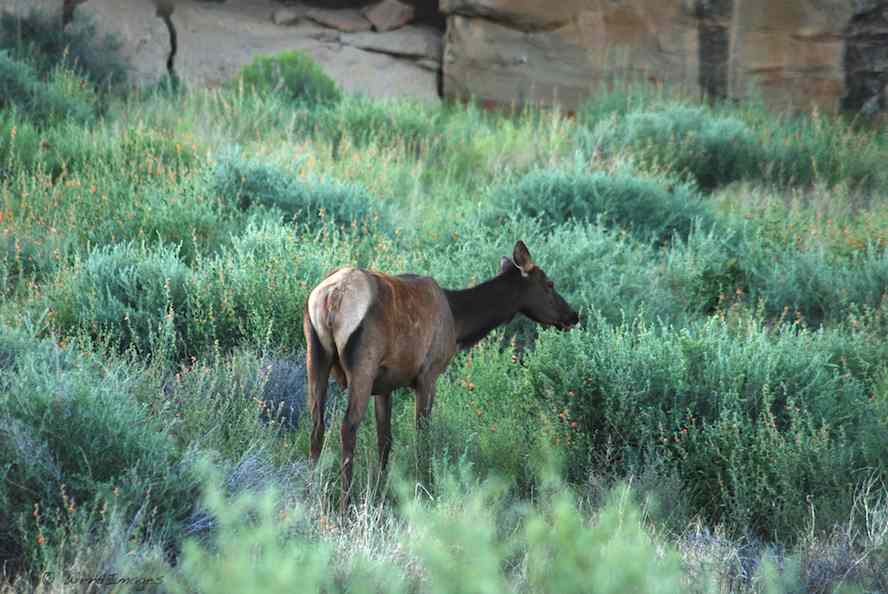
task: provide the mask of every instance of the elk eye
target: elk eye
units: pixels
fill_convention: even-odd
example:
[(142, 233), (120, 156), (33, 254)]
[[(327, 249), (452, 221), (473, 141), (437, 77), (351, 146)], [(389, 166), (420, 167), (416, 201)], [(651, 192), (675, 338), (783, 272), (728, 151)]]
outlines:
[(550, 280), (547, 280), (546, 285), (547, 288), (549, 289), (553, 289), (554, 287), (554, 282)]

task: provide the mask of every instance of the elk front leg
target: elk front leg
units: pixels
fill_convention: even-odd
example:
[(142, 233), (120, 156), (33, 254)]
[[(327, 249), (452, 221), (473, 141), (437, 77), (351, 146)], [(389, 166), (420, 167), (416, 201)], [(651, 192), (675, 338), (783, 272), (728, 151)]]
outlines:
[(432, 481), (429, 430), (429, 423), (436, 392), (435, 379), (418, 382), (416, 388), (415, 421), (417, 437), (418, 465), (423, 482), (430, 485)]
[(391, 392), (375, 395), (374, 413), (375, 412), (380, 470), (380, 479), (385, 475), (392, 442), (391, 427), (391, 413), (392, 405)]
[(425, 431), (428, 427), (428, 420), (431, 414), (436, 392), (435, 380), (418, 382), (415, 390), (416, 394), (415, 413), (415, 422), (417, 431)]

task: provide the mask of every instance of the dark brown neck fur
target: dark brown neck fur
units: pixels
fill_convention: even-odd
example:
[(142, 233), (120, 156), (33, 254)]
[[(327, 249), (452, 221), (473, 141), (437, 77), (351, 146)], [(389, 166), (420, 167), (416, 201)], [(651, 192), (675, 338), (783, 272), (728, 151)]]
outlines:
[(516, 272), (509, 271), (498, 275), (477, 286), (462, 290), (444, 290), (456, 325), (458, 347), (463, 350), (470, 348), (494, 329), (509, 322), (519, 311)]

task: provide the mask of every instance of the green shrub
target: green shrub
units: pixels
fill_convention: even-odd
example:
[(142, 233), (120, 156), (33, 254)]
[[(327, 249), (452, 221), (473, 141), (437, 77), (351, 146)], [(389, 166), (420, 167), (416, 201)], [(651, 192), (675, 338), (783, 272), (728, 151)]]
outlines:
[(229, 242), (229, 236), (234, 227), (231, 214), (226, 205), (205, 193), (200, 184), (190, 187), (176, 186), (162, 192), (153, 188), (135, 200), (136, 209), (132, 217), (124, 221), (120, 228), (98, 232), (95, 241), (113, 241), (112, 237), (127, 237), (150, 245), (161, 244), (177, 246), (180, 259), (187, 264), (193, 264), (199, 256), (212, 255)]
[(577, 120), (582, 126), (592, 128), (601, 121), (615, 117), (623, 118), (628, 112), (650, 111), (670, 100), (669, 92), (665, 93), (662, 87), (658, 88), (646, 81), (640, 82), (625, 82), (621, 85), (607, 86), (601, 86), (581, 105), (576, 114)]
[(336, 103), (341, 99), (342, 93), (336, 83), (304, 52), (296, 51), (289, 51), (270, 56), (259, 56), (251, 64), (244, 66), (231, 84), (233, 85), (242, 84), (260, 94), (280, 93), (293, 100), (311, 105)]
[(37, 72), (25, 63), (11, 59), (4, 53), (0, 52), (0, 109), (14, 109), (20, 114), (43, 126), (68, 119), (83, 123), (91, 121), (94, 117), (94, 107), (82, 97), (65, 92), (66, 87), (71, 85), (64, 85), (64, 71), (58, 69), (49, 83), (41, 81)]
[(648, 167), (663, 168), (696, 181), (703, 189), (708, 190), (742, 179), (759, 180), (780, 186), (805, 186), (819, 181), (830, 187), (842, 184), (855, 189), (867, 190), (882, 186), (886, 179), (877, 164), (885, 159), (885, 144), (877, 133), (859, 130), (839, 119), (827, 119), (815, 114), (811, 116), (776, 117), (763, 106), (747, 106), (744, 112), (726, 104), (711, 108), (671, 103), (655, 105), (641, 103), (635, 108), (621, 108), (609, 119), (588, 116), (577, 137), (578, 143), (589, 154), (601, 149), (610, 152), (622, 151)]
[(537, 171), (528, 174), (515, 183), (506, 185), (493, 191), (489, 205), (484, 208), (484, 220), (489, 224), (497, 224), (515, 212), (536, 218), (547, 228), (553, 228), (568, 220), (575, 219), (594, 222), (600, 218), (603, 224), (626, 227), (645, 239), (665, 240), (676, 234), (686, 237), (697, 219), (711, 224), (711, 216), (701, 199), (689, 185), (675, 183), (667, 189), (655, 181), (625, 174), (611, 174), (604, 172), (588, 174), (572, 174), (556, 171)]
[(716, 318), (680, 330), (632, 322), (613, 327), (597, 318), (583, 329), (563, 334), (548, 332), (525, 359), (529, 389), (547, 408), (543, 428), (550, 438), (570, 452), (571, 474), (578, 479), (590, 470), (583, 463), (600, 456), (606, 442), (616, 451), (625, 470), (638, 468), (653, 456), (665, 458), (687, 487), (691, 503), (712, 521), (723, 521), (738, 531), (753, 530), (777, 539), (791, 538), (810, 514), (806, 501), (818, 508), (818, 526), (829, 526), (841, 517), (842, 502), (850, 495), (849, 471), (877, 468), (883, 476), (888, 472), (888, 459), (872, 450), (872, 432), (888, 438), (885, 403), (869, 398), (872, 387), (867, 378), (851, 376), (848, 367), (835, 359), (832, 345), (823, 334), (813, 334), (786, 326), (769, 331), (753, 318), (737, 322), (735, 327)]
[(888, 289), (888, 255), (874, 246), (845, 256), (834, 255), (825, 249), (793, 249), (770, 242), (759, 227), (751, 226), (694, 232), (684, 241), (678, 241), (659, 253), (662, 260), (658, 279), (690, 313), (709, 314), (739, 303), (753, 307), (762, 306), (765, 316), (773, 322), (798, 320), (812, 328), (840, 323), (856, 309), (879, 310)]
[(178, 454), (162, 427), (133, 397), (131, 387), (139, 374), (108, 360), (99, 367), (53, 345), (4, 328), (0, 344), (0, 358), (7, 359), (0, 382), (0, 545), (4, 558), (33, 569), (56, 556), (76, 554), (62, 546), (70, 526), (92, 515), (102, 504), (133, 513), (142, 505), (157, 506), (156, 517), (159, 522), (169, 514), (180, 517), (188, 511), (187, 495), (193, 484), (176, 464)]
[(209, 257), (195, 256), (193, 273), (178, 257), (178, 250), (161, 244), (152, 247), (130, 243), (100, 247), (59, 270), (46, 296), (52, 328), (65, 336), (86, 336), (108, 342), (119, 350), (133, 349), (144, 355), (166, 348), (175, 356), (202, 356), (220, 349), (224, 352), (248, 343), (264, 349), (273, 346), (292, 350), (303, 344), (301, 310), (309, 292), (331, 268), (354, 261), (348, 252), (361, 244), (353, 238), (319, 244), (319, 235), (295, 232), (292, 228), (273, 221), (252, 221), (242, 235), (231, 239), (230, 245), (221, 246), (218, 253)]
[(872, 248), (845, 258), (832, 256), (823, 250), (781, 253), (756, 268), (752, 297), (764, 299), (770, 315), (778, 316), (786, 308), (794, 315), (798, 314), (807, 324), (815, 327), (827, 322), (835, 323), (845, 319), (853, 308), (878, 308), (888, 292), (888, 252)]
[(73, 336), (83, 333), (91, 337), (111, 340), (111, 344), (121, 350), (132, 348), (143, 354), (149, 353), (160, 337), (176, 336), (180, 327), (188, 317), (186, 294), (189, 270), (179, 259), (175, 249), (163, 247), (151, 250), (128, 243), (97, 248), (88, 254), (84, 260), (77, 259), (71, 266), (61, 269), (48, 292), (47, 303), (52, 313), (51, 323), (54, 329), (64, 335)]
[(733, 227), (726, 225), (718, 229), (694, 232), (684, 240), (677, 241), (659, 253), (658, 280), (691, 314), (709, 314), (741, 304), (751, 308), (762, 307), (764, 315), (773, 323), (798, 321), (810, 327), (840, 323), (855, 309), (877, 310), (881, 306), (888, 284), (885, 253), (873, 248), (838, 257), (825, 249), (794, 249), (771, 242), (756, 225)]
[(807, 186), (819, 182), (828, 187), (843, 185), (851, 190), (869, 192), (885, 187), (888, 176), (880, 165), (885, 161), (886, 147), (884, 136), (877, 131), (855, 126), (844, 118), (827, 118), (816, 113), (809, 116), (787, 116), (774, 121), (772, 114), (763, 114), (758, 116), (764, 150), (759, 168), (761, 178), (782, 186)]
[(111, 34), (99, 35), (94, 22), (79, 13), (71, 25), (63, 29), (58, 14), (48, 14), (39, 10), (32, 10), (26, 15), (18, 15), (4, 10), (0, 16), (0, 50), (9, 50), (13, 58), (30, 62), (42, 76), (46, 76), (61, 64), (70, 68), (99, 88), (107, 88), (112, 85), (121, 89), (126, 83), (129, 66), (120, 54), (121, 41)]
[(708, 190), (753, 175), (765, 157), (764, 150), (749, 127), (736, 117), (714, 115), (705, 108), (671, 104), (656, 111), (629, 112), (623, 119), (604, 121), (598, 124), (593, 133), (580, 138), (590, 151), (598, 144), (611, 151), (630, 150), (635, 158), (648, 165), (669, 167), (676, 174), (689, 176), (703, 188)]
[(678, 238), (666, 248), (659, 252), (657, 280), (660, 286), (691, 315), (709, 315), (749, 296), (754, 275), (752, 271), (764, 263), (770, 267), (772, 260), (766, 250), (750, 250), (750, 237), (740, 229), (719, 227), (708, 230), (695, 229), (686, 239)]
[(242, 209), (258, 206), (277, 208), (290, 218), (297, 218), (316, 228), (322, 227), (326, 220), (342, 226), (356, 224), (378, 226), (384, 230), (390, 230), (392, 226), (386, 206), (360, 186), (316, 177), (297, 179), (288, 175), (275, 166), (260, 161), (242, 158), (237, 149), (223, 155), (211, 173), (210, 182), (211, 191)]
[(583, 593), (588, 592), (621, 594), (626, 592), (675, 593), (686, 591), (686, 585), (681, 578), (680, 563), (674, 551), (662, 549), (643, 528), (641, 512), (631, 498), (631, 491), (624, 486), (613, 491), (593, 522), (590, 526), (578, 509), (577, 503), (568, 491), (562, 490), (544, 511), (535, 513), (526, 523), (528, 578), (531, 592)]
[(249, 224), (242, 235), (233, 239), (231, 246), (224, 247), (216, 257), (201, 262), (188, 289), (188, 318), (184, 336), (187, 353), (199, 355), (215, 348), (228, 350), (246, 342), (263, 347), (272, 345), (292, 351), (304, 343), (301, 319), (304, 304), (310, 291), (328, 271), (351, 261), (340, 251), (348, 246), (347, 240), (338, 245), (321, 242), (317, 236), (306, 233), (297, 234), (291, 227), (275, 222), (253, 222)]
[[(552, 592), (681, 592), (686, 588), (675, 551), (651, 538), (644, 526), (642, 515), (627, 489), (616, 490), (591, 519), (561, 484), (558, 495), (550, 495), (515, 514), (498, 483), (478, 481), (464, 465), (458, 477), (448, 473), (441, 476), (434, 502), (426, 502), (413, 495), (410, 486), (400, 484), (399, 521), (393, 531), (383, 509), (359, 509), (358, 522), (369, 522), (374, 532), (371, 541), (351, 524), (337, 525), (338, 538), (315, 534), (315, 524), (328, 524), (330, 520), (305, 516), (313, 510), (284, 502), (272, 492), (245, 493), (237, 497), (226, 497), (216, 478), (205, 488), (204, 504), (214, 518), (215, 533), (209, 543), (192, 539), (184, 545), (179, 564), (167, 574), (164, 584), (174, 592), (237, 592), (258, 587), (264, 592), (290, 592), (296, 582), (304, 591), (347, 592), (426, 592), (430, 594), (465, 592), (492, 594), (520, 591), (542, 594)], [(517, 518), (504, 526), (504, 515)]]
[[(36, 340), (22, 332), (4, 325), (0, 327), (3, 331), (0, 335), (0, 370), (4, 371), (3, 380), (13, 377), (5, 373), (11, 374), (20, 370), (22, 366), (26, 364), (29, 358), (38, 359), (42, 362), (50, 362), (62, 369), (67, 369), (68, 354), (52, 342), (48, 340), (41, 341)], [(0, 383), (0, 388), (9, 387), (4, 383)]]
[[(305, 352), (291, 352), (270, 362), (257, 351), (249, 348), (237, 348), (223, 357), (202, 353), (179, 368), (174, 376), (161, 376), (165, 400), (164, 415), (170, 425), (175, 425), (175, 438), (183, 446), (217, 453), (225, 463), (251, 457), (268, 450), (270, 459), (254, 469), (258, 461), (245, 462), (246, 468), (237, 474), (252, 487), (264, 476), (282, 477), (287, 475), (281, 468), (298, 467), (308, 449), (296, 449), (279, 437), (278, 428), (293, 429), (308, 422), (302, 416), (307, 415), (305, 387)], [(335, 401), (338, 392), (330, 390), (330, 401)], [(294, 326), (301, 326), (301, 320), (295, 320)]]
[[(496, 477), (512, 482), (522, 492), (529, 492), (537, 480), (536, 471), (541, 459), (537, 404), (533, 399), (516, 397), (523, 388), (523, 376), (512, 348), (503, 349), (497, 340), (484, 340), (463, 357), (458, 358), (450, 364), (447, 373), (438, 380), (437, 391), (428, 447), (440, 456), (459, 460), (470, 465), (480, 479)], [(415, 442), (413, 407), (403, 407), (395, 423), (395, 443), (400, 444)]]
[(235, 498), (226, 497), (217, 477), (213, 477), (204, 489), (203, 504), (214, 517), (215, 531), (212, 548), (192, 538), (184, 543), (181, 560), (175, 572), (166, 581), (173, 592), (208, 591), (222, 593), (234, 593), (257, 589), (263, 592), (275, 593), (291, 592), (295, 583), (307, 591), (329, 591), (333, 584), (330, 568), (331, 548), (324, 543), (312, 542), (296, 528), (303, 515), (302, 509), (280, 510), (278, 498), (272, 490), (260, 494), (249, 492)]
[(66, 172), (82, 172), (84, 168), (100, 164), (104, 165), (100, 155), (87, 130), (75, 121), (64, 120), (49, 128), (44, 127), (31, 121), (28, 117), (13, 110), (8, 112), (0, 112), (0, 158), (5, 165), (0, 165), (0, 178), (11, 178), (17, 174), (32, 176), (39, 173), (57, 178)]

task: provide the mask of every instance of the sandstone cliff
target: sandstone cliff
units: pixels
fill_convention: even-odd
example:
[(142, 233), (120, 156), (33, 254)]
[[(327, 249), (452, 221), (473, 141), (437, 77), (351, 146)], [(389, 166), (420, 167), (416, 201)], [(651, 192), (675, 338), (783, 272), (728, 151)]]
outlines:
[(447, 16), (444, 67), (444, 93), (449, 96), (506, 103), (528, 101), (559, 102), (567, 109), (575, 109), (590, 92), (602, 84), (640, 79), (677, 84), (695, 94), (743, 99), (750, 93), (760, 93), (768, 104), (778, 108), (817, 106), (821, 110), (885, 108), (888, 77), (888, 0), (563, 0), (543, 3), (533, 0), (441, 0), (441, 9)]
[[(434, 13), (439, 9), (446, 18), (443, 65), (443, 95), (458, 98), (474, 97), (494, 103), (557, 102), (572, 111), (600, 85), (641, 80), (678, 85), (697, 95), (743, 99), (754, 93), (776, 108), (862, 111), (867, 114), (888, 110), (888, 0), (402, 0), (425, 25), (438, 25)], [(22, 10), (65, 6), (92, 13), (105, 30), (122, 36), (124, 51), (135, 65), (134, 80), (154, 81), (165, 73), (170, 54), (169, 35), (156, 14), (157, 2), (179, 5), (171, 21), (182, 24), (176, 66), (190, 81), (220, 83), (256, 54), (295, 48), (308, 50), (344, 87), (382, 97), (390, 94), (437, 97), (438, 59), (404, 62), (392, 57), (401, 38), (371, 39), (374, 47), (365, 47), (370, 35), (354, 39), (315, 31), (307, 24), (285, 30), (270, 23), (272, 0), (228, 0), (224, 5), (184, 0), (55, 0), (0, 0), (0, 9)], [(332, 7), (357, 7), (375, 4), (375, 0), (302, 0), (309, 7), (324, 6), (330, 13)]]

